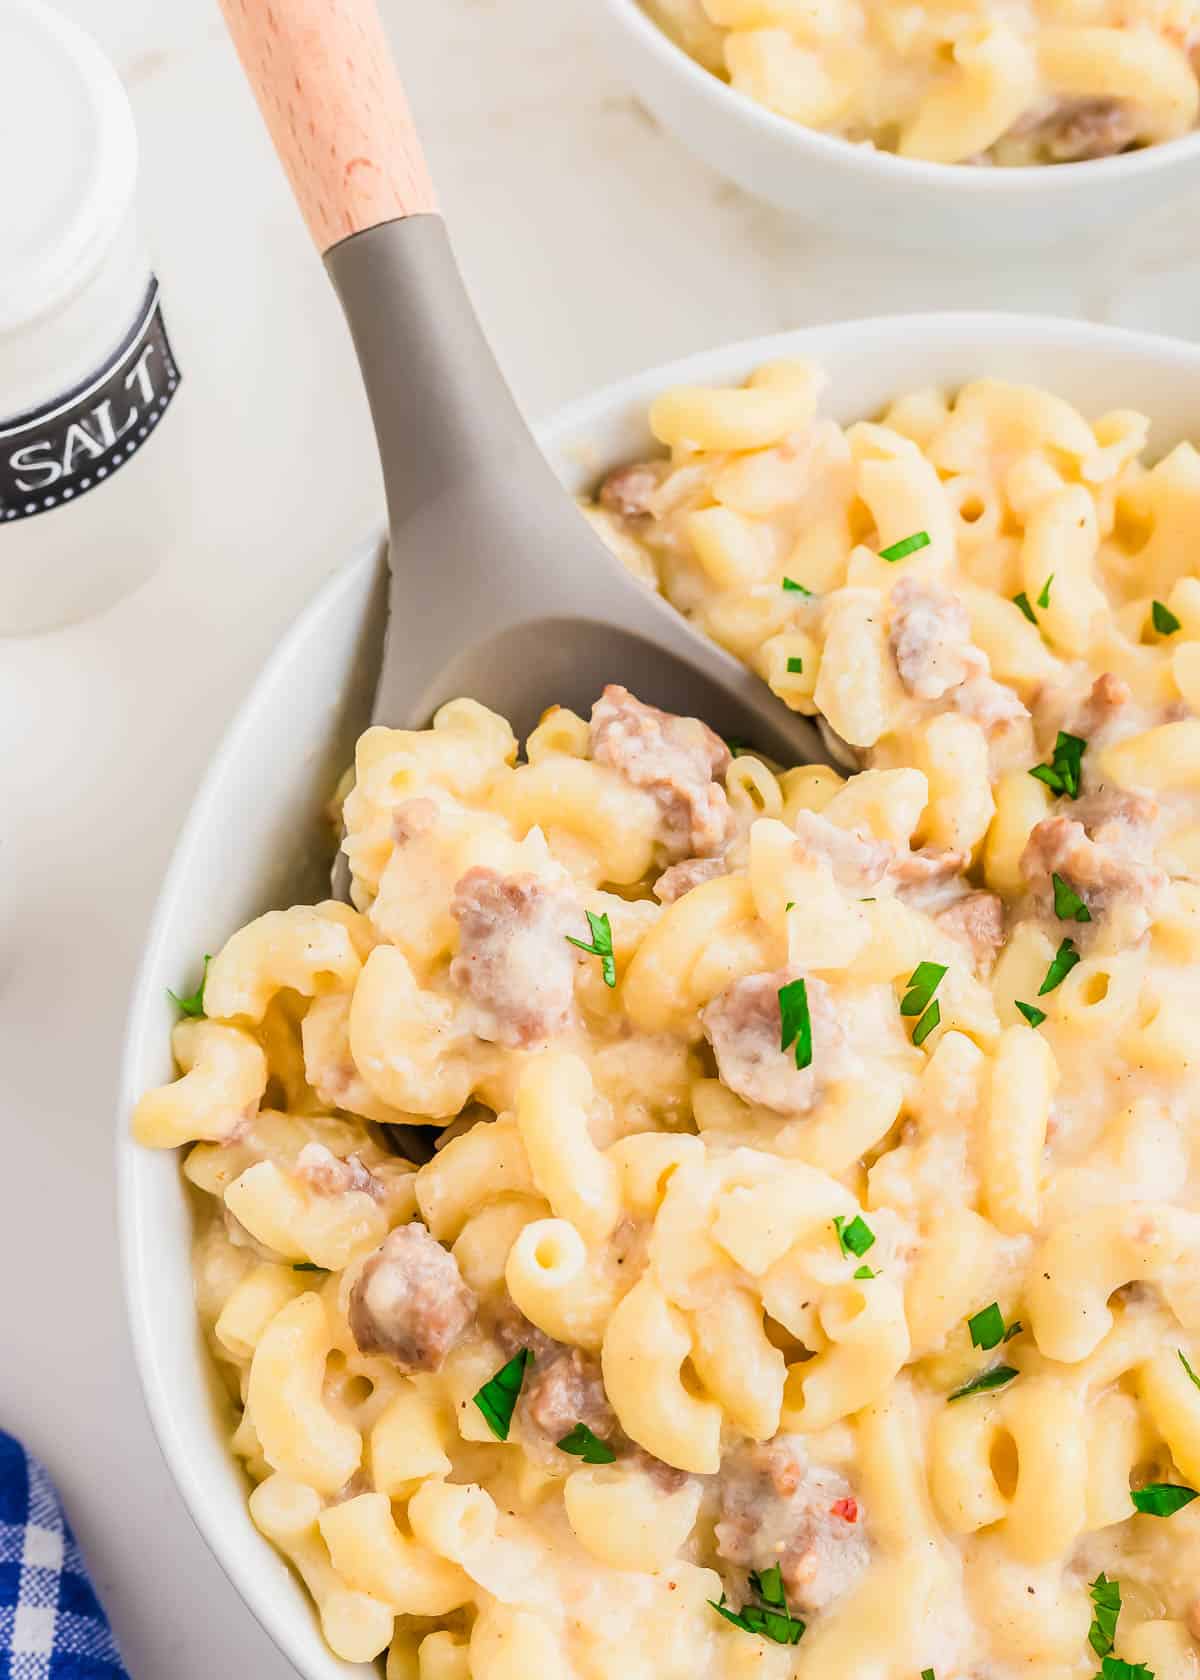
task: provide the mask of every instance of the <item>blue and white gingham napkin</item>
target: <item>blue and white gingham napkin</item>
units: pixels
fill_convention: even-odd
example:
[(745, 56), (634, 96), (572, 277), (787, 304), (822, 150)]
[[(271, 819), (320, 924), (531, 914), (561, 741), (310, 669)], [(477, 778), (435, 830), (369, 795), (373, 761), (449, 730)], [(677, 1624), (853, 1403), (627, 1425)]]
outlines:
[(87, 1576), (83, 1562), (53, 1486), (44, 1468), (14, 1439), (0, 1430), (0, 1680), (129, 1680), (106, 1617)]

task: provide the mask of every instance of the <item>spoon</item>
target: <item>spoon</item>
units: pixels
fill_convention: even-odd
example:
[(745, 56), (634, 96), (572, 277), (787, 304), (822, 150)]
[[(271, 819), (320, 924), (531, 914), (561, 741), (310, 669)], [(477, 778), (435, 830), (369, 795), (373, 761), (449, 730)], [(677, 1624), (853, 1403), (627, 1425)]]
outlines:
[[(783, 764), (828, 759), (813, 723), (791, 711), (749, 670), (702, 635), (612, 555), (559, 483), (524, 422), (479, 326), (462, 283), (401, 83), (373, 0), (221, 0), (228, 27), (302, 212), (339, 295), (356, 347), (382, 459), (389, 519), (389, 615), (372, 721), (396, 727), (422, 727), (441, 703), (468, 694), (504, 715), (522, 737), (552, 702), (586, 713), (607, 683), (617, 683), (668, 711), (701, 717), (725, 736), (739, 735)], [(334, 890), (348, 897), (348, 871), (340, 855)]]

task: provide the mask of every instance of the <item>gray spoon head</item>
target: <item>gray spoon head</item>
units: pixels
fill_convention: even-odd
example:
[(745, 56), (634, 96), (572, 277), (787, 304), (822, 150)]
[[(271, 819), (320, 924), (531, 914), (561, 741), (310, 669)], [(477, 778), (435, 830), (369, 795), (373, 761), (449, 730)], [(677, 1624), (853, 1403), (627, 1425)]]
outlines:
[[(465, 694), (500, 712), (524, 736), (548, 706), (561, 703), (586, 715), (606, 684), (621, 683), (643, 700), (673, 712), (701, 717), (723, 735), (740, 737), (783, 764), (825, 761), (829, 756), (812, 721), (790, 711), (756, 676), (700, 634), (611, 554), (558, 482), (515, 405), (466, 297), (441, 217), (429, 215), (384, 224), (335, 245), (325, 258), (354, 335), (379, 441), (389, 508), (389, 614), (372, 721), (398, 727), (422, 726), (442, 702)], [(348, 875), (339, 867), (334, 890), (348, 891)]]

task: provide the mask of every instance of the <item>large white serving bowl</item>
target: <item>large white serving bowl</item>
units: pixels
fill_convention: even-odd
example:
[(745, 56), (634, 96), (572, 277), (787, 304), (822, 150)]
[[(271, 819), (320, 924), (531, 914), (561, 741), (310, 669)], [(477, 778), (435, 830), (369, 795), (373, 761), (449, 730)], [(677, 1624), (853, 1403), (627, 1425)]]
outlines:
[[(165, 994), (194, 972), (199, 952), (217, 950), (230, 931), (268, 908), (323, 896), (322, 809), (367, 717), (373, 654), (380, 633), (382, 540), (359, 551), (307, 608), (269, 662), (222, 744), (186, 822), (159, 900), (131, 1007), (118, 1110), (119, 1198), (125, 1280), (137, 1359), (152, 1420), (165, 1455), (196, 1524), (251, 1609), (306, 1680), (340, 1680), (373, 1672), (342, 1663), (327, 1652), (306, 1593), (248, 1518), (246, 1482), (233, 1460), (210, 1366), (197, 1331), (192, 1302), (190, 1210), (176, 1156), (137, 1148), (128, 1137), (128, 1117), (139, 1094), (172, 1076), (168, 1037), (176, 1015)], [(1140, 407), (1153, 418), (1151, 445), (1157, 455), (1200, 428), (1200, 347), (1072, 322), (1021, 316), (964, 314), (886, 318), (813, 328), (737, 344), (639, 375), (572, 406), (542, 430), (542, 442), (566, 486), (579, 493), (603, 470), (652, 447), (644, 415), (649, 398), (674, 382), (737, 382), (763, 362), (796, 355), (819, 359), (832, 376), (829, 408), (843, 421), (874, 414), (894, 395), (930, 383), (952, 387), (984, 374), (1047, 385), (1094, 416), (1112, 407)]]
[(939, 164), (907, 159), (817, 132), (773, 112), (739, 92), (691, 58), (646, 14), (638, 0), (593, 0), (609, 39), (614, 70), (627, 81), (660, 124), (699, 158), (749, 192), (777, 206), (879, 243), (924, 247), (1040, 245), (1073, 240), (1090, 231), (1119, 242), (1129, 221), (1200, 184), (1200, 131), (1177, 140), (1108, 159), (1050, 166), (999, 168)]

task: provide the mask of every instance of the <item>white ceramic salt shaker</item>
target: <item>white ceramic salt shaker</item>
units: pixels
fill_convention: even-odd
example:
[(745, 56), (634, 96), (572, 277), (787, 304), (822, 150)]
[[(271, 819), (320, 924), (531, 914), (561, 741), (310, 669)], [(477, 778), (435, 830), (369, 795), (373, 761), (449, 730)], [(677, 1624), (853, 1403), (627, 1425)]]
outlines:
[(0, 491), (0, 635), (20, 634), (70, 622), (104, 609), (148, 577), (168, 547), (180, 463), (167, 438), (176, 417), (169, 412), (181, 379), (165, 328), (159, 292), (136, 226), (137, 141), (129, 102), (116, 72), (90, 37), (39, 0), (3, 0), (0, 4)]

